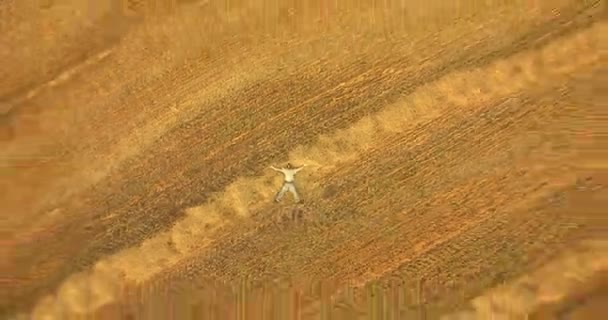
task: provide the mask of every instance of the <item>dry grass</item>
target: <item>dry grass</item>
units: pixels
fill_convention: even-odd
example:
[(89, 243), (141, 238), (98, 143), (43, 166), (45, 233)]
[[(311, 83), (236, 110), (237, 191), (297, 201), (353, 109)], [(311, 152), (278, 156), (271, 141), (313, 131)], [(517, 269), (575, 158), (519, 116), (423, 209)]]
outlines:
[[(580, 91), (600, 83), (600, 39), (608, 26), (597, 20), (603, 9), (601, 3), (564, 1), (545, 4), (464, 1), (445, 6), (430, 0), (425, 7), (405, 3), (405, 15), (393, 1), (378, 6), (304, 7), (295, 2), (270, 3), (262, 8), (231, 1), (229, 8), (215, 2), (182, 1), (161, 10), (142, 0), (124, 15), (104, 8), (88, 18), (62, 19), (70, 6), (52, 6), (40, 9), (14, 2), (0, 3), (0, 18), (9, 16), (12, 22), (0, 25), (5, 43), (29, 48), (29, 55), (13, 51), (0, 53), (8, 62), (0, 89), (3, 106), (1, 153), (4, 224), (9, 294), (5, 308), (34, 306), (35, 317), (98, 313), (129, 299), (127, 288), (165, 285), (170, 280), (188, 284), (188, 277), (230, 282), (246, 277), (263, 282), (273, 277), (328, 278), (357, 287), (391, 277), (424, 277), (433, 288), (429, 318), (451, 311), (496, 283), (497, 273), (515, 277), (547, 258), (538, 248), (554, 253), (562, 243), (591, 228), (581, 208), (580, 216), (556, 215), (544, 200), (574, 185), (582, 175), (594, 175), (606, 165), (596, 137), (600, 129), (585, 119), (601, 117), (596, 101), (574, 96), (595, 97), (597, 93)], [(279, 183), (266, 166), (287, 161), (311, 165), (298, 178), (306, 198), (303, 225), (277, 227), (275, 215), (292, 214), (292, 206), (273, 207), (268, 203)], [(46, 26), (54, 30), (44, 42), (32, 43), (33, 31)], [(301, 305), (304, 314), (317, 315), (321, 307), (314, 299)], [(49, 52), (37, 68), (17, 68), (34, 59), (36, 52)], [(488, 261), (487, 275), (468, 281), (476, 265)], [(141, 308), (156, 301), (158, 288), (144, 296)], [(535, 258), (501, 262), (514, 253)], [(183, 285), (174, 295), (189, 297), (190, 286)], [(337, 286), (325, 293), (337, 300), (341, 293)], [(86, 11), (83, 2), (71, 1), (69, 5)], [(68, 39), (66, 47), (54, 45), (61, 36)], [(553, 228), (545, 225), (558, 217), (560, 224)], [(484, 245), (485, 240), (505, 252)]]

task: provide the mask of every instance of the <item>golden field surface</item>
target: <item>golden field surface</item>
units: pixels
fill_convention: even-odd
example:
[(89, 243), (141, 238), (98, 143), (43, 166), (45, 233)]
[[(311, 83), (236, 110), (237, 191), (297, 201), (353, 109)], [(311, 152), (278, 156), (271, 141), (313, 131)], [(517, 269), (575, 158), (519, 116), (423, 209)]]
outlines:
[[(608, 189), (608, 89), (606, 4), (601, 0), (317, 1), (112, 0), (0, 0), (0, 273), (0, 316), (5, 319), (597, 319), (605, 312), (608, 299)], [(268, 168), (288, 163), (308, 165), (296, 177), (304, 202), (296, 205), (289, 196), (278, 204), (271, 201), (281, 184), (281, 177)]]

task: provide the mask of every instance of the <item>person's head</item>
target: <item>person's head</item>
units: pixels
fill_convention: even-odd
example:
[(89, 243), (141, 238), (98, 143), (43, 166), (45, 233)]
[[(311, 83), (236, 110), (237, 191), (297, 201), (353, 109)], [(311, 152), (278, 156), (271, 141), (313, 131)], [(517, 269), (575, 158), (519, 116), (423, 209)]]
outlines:
[(293, 167), (291, 163), (287, 163), (286, 168), (288, 169), (292, 169)]

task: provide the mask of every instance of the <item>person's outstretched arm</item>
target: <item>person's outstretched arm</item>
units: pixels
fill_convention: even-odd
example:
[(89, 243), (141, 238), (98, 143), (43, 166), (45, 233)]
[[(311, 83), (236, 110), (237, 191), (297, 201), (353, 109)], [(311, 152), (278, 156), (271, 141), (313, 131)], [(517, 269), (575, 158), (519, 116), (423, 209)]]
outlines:
[(303, 164), (303, 165), (295, 169), (296, 173), (297, 172), (301, 170), (307, 165), (305, 164)]
[(270, 168), (275, 171), (281, 172), (281, 170), (271, 165)]

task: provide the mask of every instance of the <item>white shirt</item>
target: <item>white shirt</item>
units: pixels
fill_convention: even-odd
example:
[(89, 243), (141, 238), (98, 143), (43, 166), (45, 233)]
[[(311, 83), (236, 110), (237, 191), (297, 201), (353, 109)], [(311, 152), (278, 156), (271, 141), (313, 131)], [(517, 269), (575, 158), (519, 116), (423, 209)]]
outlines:
[(303, 168), (297, 168), (291, 169), (282, 168), (276, 170), (279, 171), (284, 174), (284, 181), (287, 182), (293, 182), (295, 178), (296, 173), (302, 169)]

